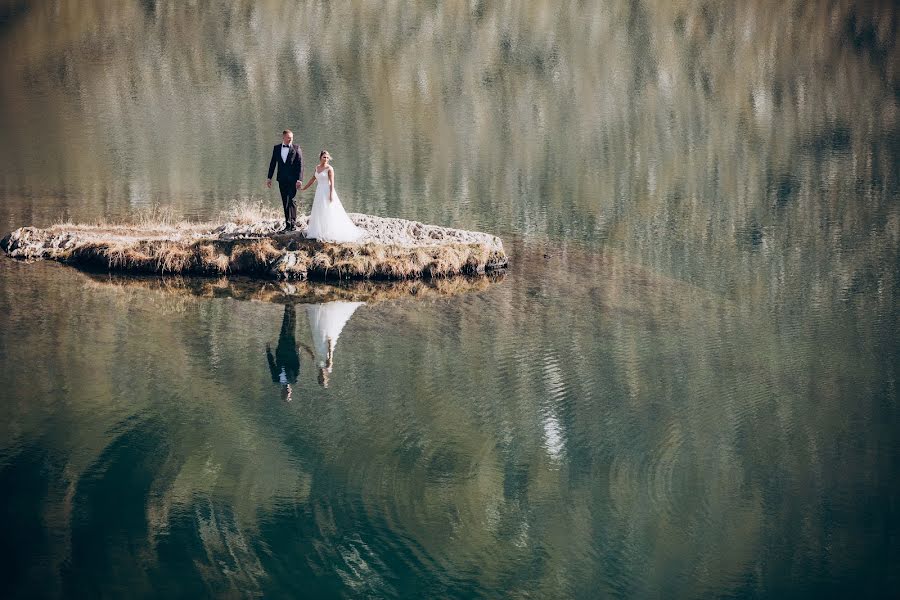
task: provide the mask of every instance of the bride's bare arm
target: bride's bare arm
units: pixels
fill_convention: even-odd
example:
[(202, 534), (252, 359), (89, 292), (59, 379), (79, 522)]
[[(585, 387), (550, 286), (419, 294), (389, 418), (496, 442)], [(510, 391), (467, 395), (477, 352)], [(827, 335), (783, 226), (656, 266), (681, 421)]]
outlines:
[(305, 190), (310, 187), (313, 182), (315, 179), (315, 175), (312, 175), (309, 180), (301, 189), (301, 191)]

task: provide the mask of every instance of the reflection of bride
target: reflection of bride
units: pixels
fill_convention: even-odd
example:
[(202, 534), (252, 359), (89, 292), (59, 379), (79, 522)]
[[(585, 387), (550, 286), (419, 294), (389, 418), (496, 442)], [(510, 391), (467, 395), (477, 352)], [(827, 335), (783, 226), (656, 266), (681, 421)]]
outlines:
[(328, 385), (328, 377), (332, 370), (333, 364), (333, 355), (337, 340), (343, 328), (357, 308), (366, 303), (360, 302), (333, 301), (321, 304), (306, 305), (306, 309), (313, 343), (313, 349), (305, 348), (314, 358), (319, 371), (318, 382), (326, 388)]

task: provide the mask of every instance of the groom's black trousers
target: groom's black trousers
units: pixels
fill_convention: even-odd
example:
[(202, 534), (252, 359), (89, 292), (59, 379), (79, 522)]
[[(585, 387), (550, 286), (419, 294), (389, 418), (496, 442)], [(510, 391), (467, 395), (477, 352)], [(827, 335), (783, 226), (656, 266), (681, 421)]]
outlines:
[(295, 197), (297, 192), (296, 182), (290, 181), (278, 181), (279, 187), (283, 204), (285, 219), (286, 224), (292, 226), (296, 223), (297, 209)]

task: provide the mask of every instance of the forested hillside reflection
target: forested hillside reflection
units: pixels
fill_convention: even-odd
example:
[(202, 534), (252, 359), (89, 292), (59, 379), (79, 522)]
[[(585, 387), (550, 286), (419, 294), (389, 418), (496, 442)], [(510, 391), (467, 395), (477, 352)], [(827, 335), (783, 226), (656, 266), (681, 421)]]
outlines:
[[(289, 403), (267, 364), (266, 347), (282, 339), (312, 346), (306, 310), (297, 305), (295, 340), (280, 332), (298, 293), (270, 285), (254, 290), (213, 280), (177, 285), (92, 278), (61, 265), (0, 260), (0, 482), (5, 545), (0, 575), (13, 596), (137, 596), (394, 597), (873, 597), (896, 587), (898, 380), (900, 226), (897, 8), (886, 1), (720, 0), (282, 2), (274, 0), (85, 0), (0, 2), (0, 231), (63, 220), (127, 219), (157, 203), (186, 218), (214, 218), (237, 198), (279, 203), (263, 186), (266, 157), (282, 128), (291, 126), (309, 157), (326, 146), (334, 157), (341, 200), (351, 210), (501, 234), (513, 268), (503, 280), (462, 290), (444, 281), (382, 294), (346, 320), (327, 389), (318, 383), (315, 362), (301, 353)], [(302, 301), (364, 299), (299, 285)]]
[[(327, 145), (335, 156), (341, 185), (354, 210), (509, 233), (616, 243), (637, 261), (683, 277), (725, 287), (763, 267), (775, 278), (784, 259), (813, 274), (836, 267), (848, 285), (882, 285), (878, 265), (895, 260), (898, 242), (897, 185), (898, 93), (895, 7), (891, 2), (652, 2), (406, 2), (297, 4), (292, 2), (120, 2), (83, 0), (29, 4), (26, 10), (8, 10), (0, 40), (5, 57), (0, 94), (1, 155), (5, 226), (48, 223), (61, 213), (80, 219), (128, 215), (137, 207), (160, 202), (188, 215), (213, 215), (236, 197), (260, 196), (265, 149), (284, 125), (294, 127), (308, 152)], [(750, 252), (772, 253), (768, 259), (747, 256)]]
[[(15, 265), (4, 274), (2, 308), (11, 320), (0, 339), (8, 360), (23, 368), (4, 372), (0, 385), (15, 395), (3, 408), (4, 478), (30, 466), (12, 451), (40, 435), (46, 486), (17, 488), (47, 528), (39, 530), (51, 560), (36, 566), (47, 586), (83, 591), (126, 585), (149, 592), (161, 585), (237, 589), (274, 593), (299, 592), (289, 572), (308, 573), (301, 587), (326, 594), (338, 580), (350, 590), (401, 596), (424, 585), (429, 593), (511, 590), (515, 593), (656, 595), (674, 587), (686, 596), (795, 585), (797, 569), (813, 580), (824, 571), (837, 582), (852, 575), (859, 562), (885, 551), (867, 534), (888, 526), (881, 511), (835, 501), (863, 491), (873, 500), (891, 493), (891, 480), (871, 477), (888, 471), (896, 414), (883, 408), (895, 391), (876, 372), (891, 368), (882, 314), (857, 304), (820, 307), (801, 320), (786, 312), (771, 319), (751, 301), (735, 302), (621, 262), (612, 255), (550, 254), (526, 244), (513, 248), (534, 266), (482, 291), (443, 300), (382, 302), (356, 311), (344, 327), (329, 388), (315, 383), (315, 367), (303, 356), (291, 403), (284, 402), (271, 378), (263, 351), (283, 326), (283, 305), (197, 297), (138, 287), (99, 286), (62, 265)], [(50, 311), (36, 330), (29, 308), (37, 296), (68, 310)], [(861, 426), (867, 431), (850, 446), (835, 443)], [(311, 333), (301, 318), (296, 341), (308, 344)], [(591, 320), (562, 307), (591, 306)], [(109, 575), (102, 583), (87, 578), (99, 568)], [(24, 280), (36, 269), (48, 271), (35, 283)]]

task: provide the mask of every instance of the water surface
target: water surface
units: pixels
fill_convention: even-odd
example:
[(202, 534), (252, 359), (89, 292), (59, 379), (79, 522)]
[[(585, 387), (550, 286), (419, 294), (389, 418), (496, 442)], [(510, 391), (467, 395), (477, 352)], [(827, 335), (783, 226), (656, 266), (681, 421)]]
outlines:
[(189, 219), (214, 218), (236, 200), (279, 203), (263, 186), (268, 147), (290, 126), (309, 157), (325, 146), (334, 155), (338, 189), (348, 209), (499, 233), (513, 261), (507, 277), (444, 296), (383, 295), (348, 316), (323, 377), (312, 299), (166, 283), (152, 284), (89, 276), (61, 265), (0, 260), (0, 473), (4, 597), (197, 596), (333, 597), (879, 597), (898, 584), (898, 273), (899, 269), (897, 14), (891, 2), (459, 2), (445, 3), (119, 2), (0, 2), (0, 224), (3, 230), (64, 220), (129, 219), (156, 205)]

